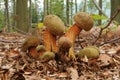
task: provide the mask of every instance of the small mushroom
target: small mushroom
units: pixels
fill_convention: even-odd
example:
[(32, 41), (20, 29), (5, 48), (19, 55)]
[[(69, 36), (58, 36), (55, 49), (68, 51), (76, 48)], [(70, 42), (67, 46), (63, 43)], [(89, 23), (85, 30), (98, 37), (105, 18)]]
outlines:
[(37, 53), (38, 52), (42, 51), (46, 51), (46, 49), (44, 45), (38, 45), (36, 48)]
[(77, 53), (78, 57), (82, 58), (86, 56), (88, 58), (98, 58), (100, 54), (100, 50), (95, 46), (90, 46), (86, 47), (79, 51), (78, 55)]
[(46, 61), (50, 60), (55, 58), (55, 53), (51, 52), (45, 52), (44, 54), (40, 56), (40, 59)]
[[(72, 44), (69, 39), (68, 41), (68, 38), (67, 38), (63, 36), (64, 37), (61, 37), (58, 41), (58, 46), (61, 50), (62, 48), (62, 51), (69, 51), (70, 46), (71, 47)], [(64, 48), (63, 49), (63, 47), (64, 47)]]

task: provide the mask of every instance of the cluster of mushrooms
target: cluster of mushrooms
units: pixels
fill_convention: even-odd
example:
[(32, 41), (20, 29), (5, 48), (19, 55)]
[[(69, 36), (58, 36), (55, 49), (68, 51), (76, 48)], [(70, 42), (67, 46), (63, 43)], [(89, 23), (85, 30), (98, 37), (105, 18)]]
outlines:
[(83, 12), (79, 12), (73, 18), (75, 23), (73, 24), (67, 32), (65, 32), (65, 26), (61, 19), (58, 16), (54, 15), (49, 15), (45, 16), (43, 23), (45, 26), (46, 27), (44, 31), (43, 32), (43, 39), (42, 37), (43, 42), (41, 42), (41, 39), (37, 36), (31, 36), (26, 39), (22, 46), (22, 51), (27, 52), (29, 56), (30, 56), (35, 59), (46, 60), (48, 60), (58, 58), (63, 61), (65, 60), (76, 59), (76, 55), (81, 58), (87, 56), (89, 58), (97, 58), (99, 55), (99, 49), (97, 47), (93, 46), (89, 46), (84, 48), (78, 52), (79, 53), (74, 54), (74, 47), (73, 47), (75, 43), (76, 37), (78, 36), (82, 29), (86, 31), (88, 31), (93, 27), (94, 23), (92, 17), (87, 13)]

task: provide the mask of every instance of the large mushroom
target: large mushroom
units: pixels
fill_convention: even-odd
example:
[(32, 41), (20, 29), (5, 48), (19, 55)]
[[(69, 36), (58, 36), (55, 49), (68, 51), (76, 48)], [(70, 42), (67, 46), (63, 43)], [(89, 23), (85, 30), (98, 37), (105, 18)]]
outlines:
[[(55, 54), (58, 50), (58, 48), (56, 44), (56, 37), (61, 35), (64, 34), (64, 30), (65, 28), (64, 24), (60, 18), (55, 15), (49, 15), (45, 17), (43, 22), (46, 28), (43, 32), (43, 39), (39, 39), (39, 37), (37, 36), (31, 36), (26, 39), (22, 46), (22, 51), (24, 51), (24, 52), (28, 50), (29, 57), (30, 55), (32, 58), (39, 59), (43, 59), (45, 58), (47, 60), (53, 58), (54, 58), (54, 52)], [(42, 40), (43, 40), (42, 45), (40, 45)]]
[(51, 51), (56, 53), (57, 51), (58, 53), (58, 48), (56, 44), (56, 37), (64, 34), (64, 30), (65, 28), (64, 24), (60, 18), (58, 16), (54, 15), (49, 15), (45, 16), (45, 17), (43, 22), (46, 27), (46, 29), (43, 33), (43, 41), (47, 51), (51, 52)]
[[(74, 22), (75, 22), (73, 26), (71, 27), (70, 28), (65, 34), (66, 35), (64, 35), (59, 39), (58, 44), (61, 44), (59, 46), (59, 50), (61, 50), (65, 49), (66, 46), (65, 43), (69, 44), (68, 43), (70, 44), (66, 47), (69, 49), (67, 49), (66, 50), (67, 53), (67, 50), (69, 50), (68, 52), (68, 56), (72, 58), (73, 59), (75, 59), (75, 54), (73, 54), (74, 52), (73, 51), (73, 47), (76, 37), (77, 37), (83, 28), (85, 31), (89, 31), (93, 26), (94, 23), (92, 18), (88, 13), (84, 12), (81, 12), (77, 13), (74, 17)], [(65, 40), (66, 37), (66, 42)]]

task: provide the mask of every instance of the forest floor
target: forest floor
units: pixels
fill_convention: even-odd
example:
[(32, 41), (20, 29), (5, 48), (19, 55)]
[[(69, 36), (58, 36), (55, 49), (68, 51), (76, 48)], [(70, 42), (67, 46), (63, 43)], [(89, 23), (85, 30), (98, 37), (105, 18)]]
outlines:
[[(77, 59), (77, 61), (71, 61), (68, 63), (58, 63), (54, 60), (51, 60), (47, 62), (42, 62), (38, 60), (31, 59), (31, 58), (21, 51), (21, 46), (27, 36), (17, 33), (0, 33), (0, 80), (120, 80), (120, 45), (119, 43), (120, 41), (116, 42), (109, 43), (99, 46), (100, 51), (100, 55), (99, 58), (95, 59), (91, 59), (89, 60), (85, 58), (81, 59)], [(81, 44), (83, 47), (89, 45), (90, 41), (93, 40), (94, 40), (92, 35), (90, 34), (81, 34), (79, 38), (83, 43)], [(76, 46), (75, 48), (76, 52), (80, 49), (80, 45), (78, 40), (76, 43), (77, 48)], [(104, 43), (103, 40), (99, 40), (98, 43)], [(85, 43), (84, 41), (85, 39)]]

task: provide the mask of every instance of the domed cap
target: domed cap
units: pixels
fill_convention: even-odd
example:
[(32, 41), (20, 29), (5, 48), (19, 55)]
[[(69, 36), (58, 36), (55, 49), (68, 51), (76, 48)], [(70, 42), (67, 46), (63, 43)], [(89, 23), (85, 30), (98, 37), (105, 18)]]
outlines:
[(74, 16), (74, 20), (77, 26), (85, 30), (86, 31), (88, 31), (93, 27), (94, 23), (93, 19), (92, 18), (88, 13), (84, 12), (80, 12), (78, 13)]
[(54, 15), (47, 15), (46, 17), (45, 15), (44, 22), (43, 20), (44, 25), (48, 28), (51, 33), (55, 35), (62, 35), (64, 33), (65, 27), (63, 22), (58, 16)]

